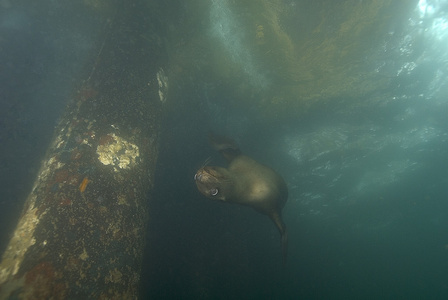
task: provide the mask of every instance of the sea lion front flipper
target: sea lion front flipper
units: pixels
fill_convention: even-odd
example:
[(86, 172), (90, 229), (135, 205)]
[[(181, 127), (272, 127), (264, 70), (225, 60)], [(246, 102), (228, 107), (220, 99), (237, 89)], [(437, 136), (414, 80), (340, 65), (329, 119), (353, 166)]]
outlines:
[(277, 227), (281, 235), (282, 256), (283, 260), (283, 265), (287, 264), (286, 263), (287, 255), (288, 241), (288, 237), (286, 229), (286, 225), (283, 222), (281, 217), (279, 213), (275, 212), (270, 217)]
[(220, 152), (227, 161), (230, 162), (236, 157), (240, 155), (242, 153), (241, 152), (235, 141), (227, 137), (219, 135), (213, 133), (209, 133), (209, 142), (214, 149)]

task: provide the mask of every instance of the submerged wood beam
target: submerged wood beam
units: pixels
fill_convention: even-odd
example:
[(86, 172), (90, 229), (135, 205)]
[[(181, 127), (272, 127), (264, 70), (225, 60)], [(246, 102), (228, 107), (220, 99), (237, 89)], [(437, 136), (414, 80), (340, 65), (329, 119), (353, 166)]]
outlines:
[(152, 188), (158, 147), (160, 117), (166, 93), (167, 79), (163, 72), (164, 55), (157, 9), (148, 1), (117, 1), (114, 7), (114, 1), (108, 1), (110, 15), (101, 40), (86, 69), (84, 79), (74, 90), (72, 98), (55, 131), (55, 135), (24, 208), (16, 229), (2, 258), (0, 266), (0, 299), (135, 299), (138, 295), (140, 271), (145, 241), (145, 228), (148, 215), (148, 192)]

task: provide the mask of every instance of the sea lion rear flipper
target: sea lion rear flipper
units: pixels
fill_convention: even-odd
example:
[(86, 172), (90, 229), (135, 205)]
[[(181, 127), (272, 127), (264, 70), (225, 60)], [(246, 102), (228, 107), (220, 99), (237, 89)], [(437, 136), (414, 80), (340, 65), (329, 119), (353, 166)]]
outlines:
[(286, 225), (283, 222), (280, 215), (281, 214), (275, 213), (271, 216), (271, 218), (279, 230), (279, 231), (281, 235), (282, 257), (284, 266), (286, 263), (287, 254), (288, 242), (288, 238), (286, 229)]
[(209, 141), (213, 148), (221, 153), (227, 161), (231, 162), (235, 157), (241, 154), (241, 152), (235, 141), (227, 137), (219, 135), (213, 133), (209, 133)]
[(287, 256), (288, 244), (288, 238), (286, 230), (286, 228), (284, 232), (281, 236), (282, 250), (282, 255), (283, 265), (287, 264), (286, 263)]

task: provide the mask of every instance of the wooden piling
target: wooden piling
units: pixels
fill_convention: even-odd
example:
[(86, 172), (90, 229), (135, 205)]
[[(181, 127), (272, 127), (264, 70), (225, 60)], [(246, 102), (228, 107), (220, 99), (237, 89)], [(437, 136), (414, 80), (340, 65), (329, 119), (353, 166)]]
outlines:
[(55, 130), (55, 134), (32, 190), (27, 199), (16, 229), (2, 258), (0, 266), (0, 299), (135, 299), (138, 295), (141, 264), (145, 241), (145, 228), (148, 215), (148, 193), (152, 188), (158, 152), (159, 125), (169, 81), (163, 71), (164, 51), (155, 6), (151, 6), (151, 1), (108, 1), (108, 14), (102, 36), (86, 68), (84, 80), (75, 86), (72, 99)]

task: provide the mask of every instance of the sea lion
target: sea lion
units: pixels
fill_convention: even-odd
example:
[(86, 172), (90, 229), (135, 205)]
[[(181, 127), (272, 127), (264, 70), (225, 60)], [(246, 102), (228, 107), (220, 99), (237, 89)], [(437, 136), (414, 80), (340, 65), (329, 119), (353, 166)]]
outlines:
[(268, 216), (274, 223), (277, 227), (281, 235), (281, 240), (283, 261), (285, 264), (287, 252), (287, 245), (288, 241), (286, 228), (281, 216), (282, 209), (287, 201), (288, 191), (286, 184), (283, 178), (272, 169), (262, 164), (243, 154), (234, 141), (225, 137), (214, 135), (209, 136), (211, 145), (222, 154), (225, 159), (229, 162), (228, 168), (224, 168), (215, 166), (203, 166), (196, 173), (194, 177), (198, 190), (209, 199), (216, 200), (228, 203), (234, 203), (249, 206), (253, 208), (257, 211)]

